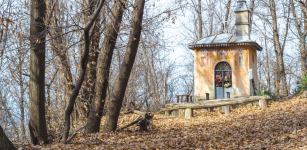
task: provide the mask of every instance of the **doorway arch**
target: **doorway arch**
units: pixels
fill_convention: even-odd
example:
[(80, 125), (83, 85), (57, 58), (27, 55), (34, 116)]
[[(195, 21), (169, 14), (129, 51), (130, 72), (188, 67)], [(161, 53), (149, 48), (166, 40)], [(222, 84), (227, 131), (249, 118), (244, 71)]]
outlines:
[(232, 96), (232, 69), (229, 63), (225, 61), (222, 61), (217, 64), (214, 69), (215, 91), (215, 98), (218, 99), (231, 98)]

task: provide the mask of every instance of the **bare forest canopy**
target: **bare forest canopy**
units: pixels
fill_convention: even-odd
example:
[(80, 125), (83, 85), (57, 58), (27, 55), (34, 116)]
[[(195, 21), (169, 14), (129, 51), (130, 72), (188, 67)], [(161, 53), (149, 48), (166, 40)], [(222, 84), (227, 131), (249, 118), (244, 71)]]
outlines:
[[(193, 95), (194, 83), (194, 53), (187, 48), (188, 43), (210, 36), (221, 33), (225, 30), (229, 33), (235, 33), (235, 12), (236, 0), (98, 0), (0, 0), (0, 124), (9, 139), (16, 142), (31, 142), (35, 144), (47, 143), (49, 139), (60, 138), (63, 143), (68, 139), (71, 132), (83, 127), (85, 133), (108, 132), (116, 130), (119, 113), (124, 110), (131, 109), (146, 111), (157, 111), (168, 103), (172, 103), (177, 101), (176, 95), (184, 94)], [(302, 76), (307, 69), (306, 37), (307, 33), (307, 0), (246, 0), (251, 12), (251, 38), (263, 47), (263, 51), (258, 52), (258, 91), (266, 91), (286, 95), (291, 94), (297, 81), (301, 80)], [(105, 124), (99, 123), (105, 115)]]

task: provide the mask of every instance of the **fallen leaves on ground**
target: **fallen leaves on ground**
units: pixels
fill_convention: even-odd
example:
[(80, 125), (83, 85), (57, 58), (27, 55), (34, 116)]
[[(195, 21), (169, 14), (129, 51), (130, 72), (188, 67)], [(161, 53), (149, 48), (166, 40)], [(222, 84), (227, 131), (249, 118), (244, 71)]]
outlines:
[[(269, 109), (263, 110), (254, 106), (248, 106), (243, 108), (232, 110), (231, 114), (224, 114), (217, 112), (212, 112), (194, 111), (194, 117), (191, 119), (184, 119), (176, 117), (162, 115), (156, 114), (153, 119), (152, 124), (149, 128), (150, 132), (138, 132), (138, 127), (131, 127), (123, 131), (112, 133), (101, 133), (86, 135), (79, 133), (72, 141), (67, 144), (53, 144), (42, 146), (39, 148), (50, 149), (129, 149), (151, 149), (155, 150), (162, 149), (307, 149), (307, 99), (301, 99), (297, 97), (287, 101), (281, 102), (273, 102), (269, 104)], [(131, 118), (131, 114), (127, 116), (121, 116), (120, 121), (120, 127), (129, 123), (127, 118)], [(23, 147), (28, 148), (32, 147), (23, 145)]]

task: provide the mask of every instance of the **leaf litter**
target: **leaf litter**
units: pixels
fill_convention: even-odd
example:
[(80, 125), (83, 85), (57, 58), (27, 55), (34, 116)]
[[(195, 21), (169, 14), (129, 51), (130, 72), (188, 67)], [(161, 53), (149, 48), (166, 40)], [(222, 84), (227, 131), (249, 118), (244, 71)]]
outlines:
[[(241, 108), (232, 110), (231, 114), (225, 114), (217, 112), (206, 112), (199, 110), (194, 110), (194, 117), (191, 119), (184, 119), (176, 117), (157, 114), (156, 113), (149, 127), (149, 132), (139, 132), (138, 127), (134, 126), (119, 132), (109, 133), (99, 133), (86, 135), (82, 133), (78, 133), (75, 138), (71, 140), (68, 144), (53, 143), (48, 145), (36, 146), (16, 144), (17, 147), (28, 149), (81, 149), (85, 150), (90, 149), (122, 149), (126, 150), (131, 149), (150, 149), (154, 150), (167, 149), (255, 149), (307, 149), (307, 99), (297, 97), (283, 102), (271, 102), (268, 109), (264, 110), (254, 106), (248, 106)], [(132, 115), (120, 116), (119, 122), (119, 126), (123, 126), (131, 122), (134, 116)], [(104, 125), (104, 117), (101, 124)]]

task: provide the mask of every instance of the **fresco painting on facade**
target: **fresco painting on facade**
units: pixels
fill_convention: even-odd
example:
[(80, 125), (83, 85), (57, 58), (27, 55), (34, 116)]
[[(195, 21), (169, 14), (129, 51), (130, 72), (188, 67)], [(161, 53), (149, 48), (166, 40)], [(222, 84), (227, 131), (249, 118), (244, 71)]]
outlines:
[(235, 65), (238, 66), (243, 67), (244, 65), (244, 56), (243, 58), (245, 51), (246, 50), (239, 49), (237, 51), (236, 49), (235, 56)]
[(212, 52), (214, 59), (215, 60), (217, 60), (217, 52), (218, 51), (214, 50)]
[(203, 50), (199, 52), (200, 60), (200, 64), (201, 66), (205, 66), (209, 64), (210, 60), (209, 56), (209, 52), (207, 50)]
[(227, 54), (228, 53), (224, 50), (219, 50), (218, 54), (219, 56), (219, 58), (225, 58)]

